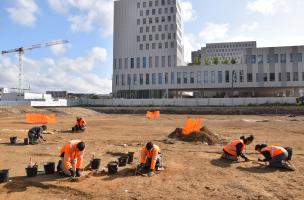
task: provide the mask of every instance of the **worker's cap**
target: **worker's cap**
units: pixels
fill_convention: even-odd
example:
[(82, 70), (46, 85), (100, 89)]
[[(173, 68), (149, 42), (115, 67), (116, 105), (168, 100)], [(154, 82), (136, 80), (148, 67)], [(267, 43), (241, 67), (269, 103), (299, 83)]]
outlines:
[(42, 125), (42, 129), (45, 130), (47, 130), (47, 125)]
[(255, 150), (257, 150), (257, 151), (262, 149), (268, 146), (267, 144), (258, 144), (255, 146)]
[(152, 142), (148, 142), (146, 145), (146, 149), (149, 150), (151, 150), (153, 147), (153, 143)]
[(84, 142), (80, 142), (77, 144), (77, 148), (79, 151), (83, 151), (85, 148), (85, 143)]
[(252, 135), (248, 135), (244, 136), (241, 136), (240, 139), (244, 140), (245, 144), (247, 142), (252, 142), (254, 140), (254, 136)]

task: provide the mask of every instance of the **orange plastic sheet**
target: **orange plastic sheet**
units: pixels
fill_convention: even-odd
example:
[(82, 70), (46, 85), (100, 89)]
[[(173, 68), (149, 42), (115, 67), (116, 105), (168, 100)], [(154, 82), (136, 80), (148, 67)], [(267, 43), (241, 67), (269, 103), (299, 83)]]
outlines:
[(193, 132), (199, 131), (201, 129), (202, 125), (202, 120), (201, 118), (195, 119), (193, 119), (189, 117), (186, 121), (186, 122), (183, 128), (183, 133), (184, 135), (188, 135), (192, 133)]
[(50, 114), (48, 115), (44, 114), (28, 113), (26, 115), (26, 122), (32, 124), (45, 124), (54, 123), (56, 122), (56, 118), (54, 114)]
[(147, 118), (152, 119), (156, 119), (160, 117), (160, 111), (147, 111), (146, 116)]

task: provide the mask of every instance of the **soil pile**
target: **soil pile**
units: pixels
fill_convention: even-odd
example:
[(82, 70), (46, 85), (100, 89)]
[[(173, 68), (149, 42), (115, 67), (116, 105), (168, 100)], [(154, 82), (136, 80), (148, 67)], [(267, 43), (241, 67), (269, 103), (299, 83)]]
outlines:
[(202, 127), (200, 130), (200, 131), (189, 133), (191, 134), (185, 135), (184, 136), (183, 132), (181, 128), (177, 128), (167, 137), (172, 138), (188, 142), (201, 142), (209, 144), (207, 145), (224, 144), (228, 142), (228, 139), (218, 134), (214, 133), (206, 127)]

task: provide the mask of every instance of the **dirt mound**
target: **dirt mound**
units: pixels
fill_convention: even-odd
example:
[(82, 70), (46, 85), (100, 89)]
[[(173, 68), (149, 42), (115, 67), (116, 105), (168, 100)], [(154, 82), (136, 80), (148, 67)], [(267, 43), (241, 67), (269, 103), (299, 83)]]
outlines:
[(181, 128), (177, 128), (167, 137), (172, 138), (188, 142), (201, 142), (209, 144), (207, 145), (224, 144), (228, 142), (229, 141), (225, 137), (218, 134), (214, 133), (206, 127), (202, 127), (200, 130), (200, 131), (190, 133), (189, 135), (184, 135)]
[(90, 109), (78, 107), (62, 107), (60, 108), (48, 108), (43, 110), (45, 110), (52, 113), (59, 115), (65, 115), (82, 116), (93, 116), (100, 115), (100, 113)]
[(5, 116), (16, 115), (28, 113), (32, 112), (39, 113), (43, 113), (43, 110), (34, 108), (29, 106), (0, 106), (0, 116)]

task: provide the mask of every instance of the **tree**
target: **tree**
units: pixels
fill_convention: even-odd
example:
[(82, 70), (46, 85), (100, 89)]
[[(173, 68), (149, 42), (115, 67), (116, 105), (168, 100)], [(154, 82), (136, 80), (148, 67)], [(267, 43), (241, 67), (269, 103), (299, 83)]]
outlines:
[(210, 61), (209, 58), (206, 58), (205, 61), (205, 65), (210, 65)]
[(219, 63), (219, 58), (217, 57), (213, 57), (213, 64), (218, 65)]
[(201, 63), (201, 61), (199, 57), (196, 57), (194, 61), (195, 66), (196, 65), (200, 65)]
[(222, 64), (226, 64), (226, 65), (230, 64), (230, 62), (226, 57), (223, 62), (222, 63)]
[(230, 64), (236, 64), (236, 59), (234, 58), (232, 58), (230, 62), (232, 63)]

